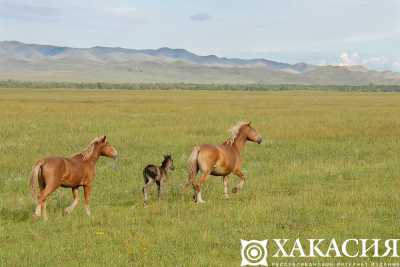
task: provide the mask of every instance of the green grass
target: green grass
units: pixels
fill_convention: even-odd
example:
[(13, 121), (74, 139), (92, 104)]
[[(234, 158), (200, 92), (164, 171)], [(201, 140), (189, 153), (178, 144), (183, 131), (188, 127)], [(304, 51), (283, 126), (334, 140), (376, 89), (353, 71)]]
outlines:
[[(305, 238), (334, 238), (341, 240), (352, 238), (399, 238), (398, 229), (400, 217), (400, 95), (389, 93), (290, 92), (234, 92), (156, 91), (34, 90), (2, 89), (0, 96), (0, 266), (128, 266), (240, 266), (240, 239)], [(67, 189), (61, 189), (51, 195), (48, 205), (49, 222), (32, 221), (33, 205), (28, 188), (28, 177), (32, 166), (39, 158), (49, 155), (69, 155), (85, 148), (89, 141), (100, 134), (105, 134), (120, 153), (119, 169), (113, 171), (111, 159), (101, 159), (98, 163), (91, 204), (93, 217), (87, 218), (81, 203), (69, 217), (62, 216), (62, 211), (71, 201), (71, 192)], [(228, 137), (227, 129), (238, 120), (251, 120), (254, 127), (263, 135), (265, 142), (261, 145), (248, 143), (243, 154), (244, 172), (248, 178), (243, 191), (227, 200), (223, 199), (223, 187), (220, 177), (210, 177), (204, 189), (205, 205), (196, 205), (191, 201), (192, 191), (183, 192), (180, 187), (186, 179), (186, 160), (193, 146), (202, 143), (220, 143)], [(141, 188), (143, 184), (142, 169), (148, 163), (160, 163), (165, 152), (173, 154), (176, 170), (170, 174), (164, 201), (157, 203), (153, 187), (150, 205), (144, 209)], [(274, 262), (303, 261), (298, 259), (269, 259)], [(230, 176), (230, 189), (238, 182), (238, 178)]]

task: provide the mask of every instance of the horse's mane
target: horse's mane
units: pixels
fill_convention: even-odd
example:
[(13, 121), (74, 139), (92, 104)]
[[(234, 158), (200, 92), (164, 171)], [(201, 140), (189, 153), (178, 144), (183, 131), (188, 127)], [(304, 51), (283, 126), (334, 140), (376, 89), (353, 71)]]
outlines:
[(72, 157), (79, 156), (81, 156), (83, 160), (86, 160), (90, 158), (94, 150), (95, 144), (97, 142), (101, 140), (102, 138), (101, 136), (93, 139), (89, 144), (87, 148), (80, 152), (73, 155)]
[(161, 166), (164, 167), (165, 167), (168, 161), (172, 160), (172, 159), (171, 155), (166, 155), (165, 154), (164, 159), (162, 162)]
[(229, 131), (231, 134), (231, 136), (222, 144), (234, 145), (232, 144), (236, 141), (235, 140), (239, 134), (241, 127), (245, 125), (249, 124), (249, 122), (242, 121), (238, 121), (234, 126), (229, 129)]

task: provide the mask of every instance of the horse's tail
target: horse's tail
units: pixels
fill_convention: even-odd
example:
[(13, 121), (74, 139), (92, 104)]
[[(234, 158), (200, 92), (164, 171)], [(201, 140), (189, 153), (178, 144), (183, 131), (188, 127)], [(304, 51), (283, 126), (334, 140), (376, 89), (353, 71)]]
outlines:
[(198, 171), (199, 168), (198, 163), (198, 156), (200, 151), (200, 147), (198, 146), (197, 146), (193, 148), (193, 149), (188, 160), (188, 179), (186, 183), (185, 182), (185, 187), (187, 187), (192, 184), (193, 186), (195, 181), (194, 180)]
[(40, 160), (33, 166), (29, 182), (30, 187), (31, 191), (32, 197), (36, 202), (37, 200), (39, 183), (39, 179), (41, 175), (41, 168), (44, 163), (44, 161), (42, 160)]

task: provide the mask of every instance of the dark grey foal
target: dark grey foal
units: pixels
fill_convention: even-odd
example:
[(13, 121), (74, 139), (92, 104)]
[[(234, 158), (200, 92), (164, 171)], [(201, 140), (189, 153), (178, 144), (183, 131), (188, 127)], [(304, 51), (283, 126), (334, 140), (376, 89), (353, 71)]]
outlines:
[(162, 193), (164, 183), (167, 178), (167, 172), (170, 170), (174, 170), (173, 160), (171, 156), (172, 155), (165, 155), (162, 163), (160, 167), (153, 165), (148, 165), (144, 168), (143, 172), (144, 182), (145, 184), (143, 188), (144, 199), (144, 203), (146, 206), (148, 199), (148, 188), (155, 182), (156, 182), (158, 189), (158, 198), (159, 200)]

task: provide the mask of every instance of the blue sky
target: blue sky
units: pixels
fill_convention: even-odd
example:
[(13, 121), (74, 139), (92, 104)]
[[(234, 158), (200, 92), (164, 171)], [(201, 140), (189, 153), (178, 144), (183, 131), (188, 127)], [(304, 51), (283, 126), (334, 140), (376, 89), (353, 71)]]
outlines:
[(378, 70), (387, 69), (400, 71), (400, 0), (282, 0), (278, 1), (266, 0), (194, 0), (142, 0), (138, 1), (116, 0), (112, 1), (100, 0), (83, 0), (79, 1), (53, 0), (0, 0), (0, 40), (15, 40), (32, 43), (42, 43), (77, 47), (104, 46), (118, 46), (130, 48), (157, 48), (165, 46), (176, 48), (184, 48), (201, 55), (215, 54), (219, 56), (252, 58), (261, 57), (291, 63), (303, 61), (315, 64), (340, 64), (344, 65), (361, 64)]

